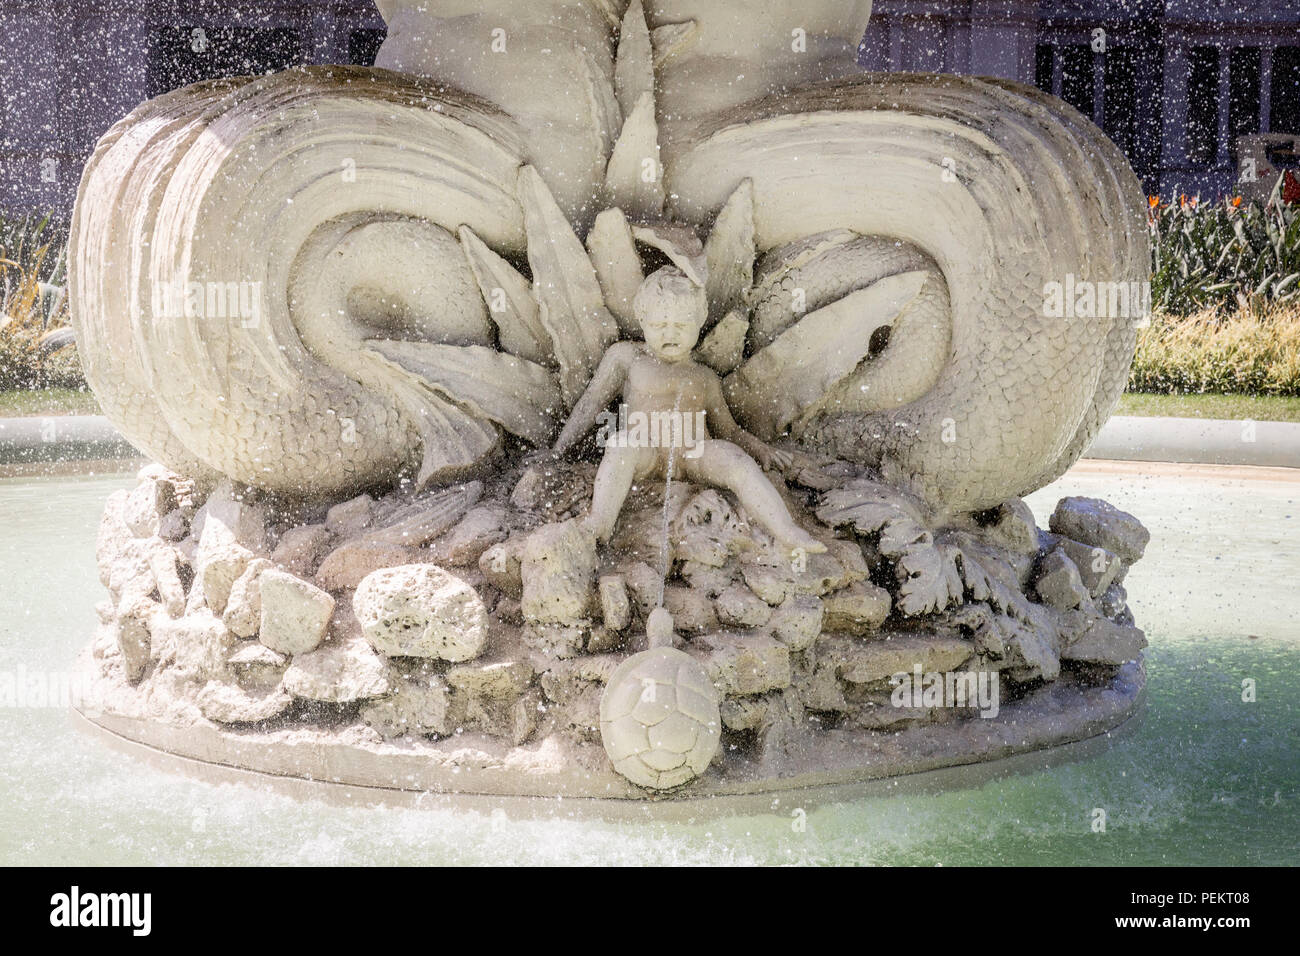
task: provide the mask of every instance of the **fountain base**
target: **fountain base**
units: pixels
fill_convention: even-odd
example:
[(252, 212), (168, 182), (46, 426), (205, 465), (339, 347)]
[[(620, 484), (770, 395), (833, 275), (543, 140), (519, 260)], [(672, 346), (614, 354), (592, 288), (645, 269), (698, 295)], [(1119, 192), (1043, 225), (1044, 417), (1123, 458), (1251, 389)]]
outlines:
[(965, 786), (1008, 772), (1028, 772), (1080, 755), (1073, 745), (1107, 741), (1140, 713), (1145, 698), (1146, 672), (1141, 661), (1123, 666), (1109, 685), (1095, 687), (1066, 677), (1004, 708), (997, 718), (915, 727), (889, 734), (866, 731), (820, 732), (779, 767), (768, 768), (732, 753), (720, 755), (710, 773), (682, 792), (663, 797), (634, 786), (611, 769), (599, 742), (584, 745), (554, 737), (518, 748), (478, 733), (436, 741), (420, 738), (384, 743), (315, 726), (264, 731), (238, 730), (205, 721), (183, 724), (132, 715), (133, 691), (88, 655), (82, 660), (103, 709), (79, 709), (88, 726), (142, 759), (164, 755), (181, 761), (162, 760), (160, 766), (215, 781), (310, 783), (315, 787), (288, 791), (302, 797), (321, 796), (321, 787), (349, 803), (440, 806), (418, 799), (427, 795), (550, 798), (627, 803), (652, 799), (691, 802), (850, 787), (876, 782), (923, 785), (943, 769), (970, 768), (962, 776), (940, 775), (939, 786)]

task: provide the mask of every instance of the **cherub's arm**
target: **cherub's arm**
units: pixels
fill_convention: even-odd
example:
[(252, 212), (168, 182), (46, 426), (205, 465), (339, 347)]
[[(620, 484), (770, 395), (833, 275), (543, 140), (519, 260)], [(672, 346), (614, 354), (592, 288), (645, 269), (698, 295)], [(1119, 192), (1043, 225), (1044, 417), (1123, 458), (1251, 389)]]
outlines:
[(782, 471), (792, 463), (793, 456), (788, 453), (774, 448), (742, 428), (735, 420), (725, 399), (719, 377), (710, 370), (707, 391), (707, 424), (710, 436), (732, 442), (740, 447), (765, 469), (775, 468)]
[(613, 345), (606, 352), (585, 391), (573, 409), (554, 447), (556, 453), (564, 454), (594, 427), (597, 417), (622, 390), (635, 352), (635, 345), (624, 342)]

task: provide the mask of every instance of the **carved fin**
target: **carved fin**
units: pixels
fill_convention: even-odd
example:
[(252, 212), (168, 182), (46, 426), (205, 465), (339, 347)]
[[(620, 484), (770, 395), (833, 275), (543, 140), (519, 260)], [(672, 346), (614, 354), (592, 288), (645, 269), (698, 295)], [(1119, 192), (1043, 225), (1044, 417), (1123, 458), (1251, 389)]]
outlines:
[(753, 285), (756, 250), (754, 215), (754, 189), (752, 180), (745, 179), (730, 197), (717, 218), (705, 248), (708, 275), (706, 284), (710, 306), (711, 317), (715, 319), (743, 306), (747, 294)]
[(605, 351), (618, 337), (618, 325), (604, 304), (603, 294), (594, 269), (581, 243), (539, 174), (532, 166), (523, 166), (520, 172), (518, 192), (524, 211), (529, 263), (534, 277), (534, 296), (538, 303), (540, 322), (547, 331), (560, 372), (560, 386), (566, 405), (571, 408), (580, 396)]
[(653, 220), (662, 216), (666, 200), (653, 93), (643, 93), (626, 119), (607, 167), (604, 191), (605, 207), (620, 207), (634, 219)]
[(555, 431), (562, 408), (562, 400), (554, 376), (540, 365), (487, 348), (475, 346), (451, 346), (420, 342), (388, 340), (368, 340), (366, 344), (413, 374), (452, 401), (495, 422), (513, 434), (539, 445), (548, 444)]
[(707, 262), (703, 245), (691, 227), (677, 224), (662, 224), (658, 225), (639, 225), (631, 227), (636, 240), (662, 252), (695, 283), (702, 287), (707, 287)]
[(732, 311), (714, 326), (697, 349), (696, 357), (720, 375), (728, 375), (742, 364), (749, 322), (740, 311)]
[(644, 94), (653, 94), (655, 82), (653, 49), (642, 0), (632, 0), (623, 19), (619, 40), (615, 70), (615, 83), (616, 95), (624, 116), (630, 116)]
[(535, 363), (554, 365), (548, 336), (540, 320), (540, 311), (527, 279), (504, 259), (492, 250), (468, 226), (462, 226), (458, 233), (473, 274), (488, 307), (488, 312), (498, 331), (499, 344), (506, 352)]
[(654, 50), (654, 63), (656, 68), (660, 67), (665, 61), (684, 50), (698, 38), (698, 23), (694, 19), (680, 22), (663, 24), (652, 31), (652, 43)]
[(603, 292), (606, 304), (617, 320), (624, 337), (634, 337), (640, 334), (639, 327), (633, 314), (632, 301), (645, 277), (631, 229), (622, 211), (615, 208), (605, 210), (597, 216), (595, 223), (587, 238), (587, 248)]
[(853, 374), (870, 352), (870, 339), (876, 328), (890, 323), (916, 300), (931, 274), (924, 269), (892, 275), (803, 317), (725, 380), (725, 391), (731, 408), (746, 427), (765, 440), (772, 440), (791, 425), (818, 413), (835, 386)]

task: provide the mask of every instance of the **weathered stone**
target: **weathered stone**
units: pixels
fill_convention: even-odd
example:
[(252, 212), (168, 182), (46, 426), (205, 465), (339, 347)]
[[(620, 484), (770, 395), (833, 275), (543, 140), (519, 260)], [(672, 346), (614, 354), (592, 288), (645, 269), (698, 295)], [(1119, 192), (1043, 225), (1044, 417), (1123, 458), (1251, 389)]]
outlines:
[(522, 578), (522, 563), (527, 537), (521, 535), (492, 546), (485, 550), (478, 560), (478, 566), (488, 583), (502, 592), (516, 599), (521, 598), (523, 589)]
[(732, 555), (753, 548), (754, 542), (747, 527), (724, 497), (716, 490), (708, 489), (692, 497), (671, 525), (671, 536), (675, 558), (714, 567), (722, 567)]
[(789, 648), (768, 635), (759, 633), (735, 634), (724, 631), (698, 637), (692, 641), (686, 650), (703, 664), (711, 680), (723, 696), (756, 694), (789, 686), (792, 678)]
[(212, 721), (225, 724), (259, 723), (274, 719), (284, 714), (293, 705), (293, 697), (277, 687), (265, 690), (250, 692), (241, 687), (211, 680), (200, 692), (196, 701), (201, 713)]
[(818, 663), (809, 675), (797, 684), (797, 689), (804, 706), (809, 710), (834, 713), (843, 712), (848, 706), (843, 686), (838, 676), (839, 662), (833, 659)]
[(334, 540), (334, 536), (324, 524), (309, 524), (294, 527), (286, 531), (281, 537), (271, 557), (274, 562), (286, 570), (301, 577), (309, 577), (314, 575), (319, 562)]
[(957, 638), (906, 634), (892, 634), (865, 641), (824, 637), (818, 641), (818, 660), (838, 664), (838, 674), (851, 684), (867, 684), (886, 680), (894, 674), (902, 672), (912, 673), (918, 665), (924, 673), (954, 671), (971, 656), (974, 649), (971, 643)]
[(456, 705), (447, 682), (435, 674), (421, 679), (398, 675), (389, 675), (390, 692), (388, 696), (368, 701), (361, 707), (360, 718), (387, 740), (407, 735), (423, 736), (427, 735), (450, 736), (464, 719), (463, 708)]
[(530, 685), (536, 675), (533, 666), (523, 656), (507, 655), (469, 663), (458, 664), (448, 669), (445, 675), (448, 684), (462, 693), (509, 702), (517, 699)]
[(714, 607), (719, 621), (724, 625), (730, 627), (752, 628), (766, 625), (773, 615), (773, 610), (767, 603), (748, 588), (741, 585), (734, 585), (721, 593), (714, 600)]
[(525, 743), (534, 733), (545, 710), (545, 702), (539, 689), (531, 688), (516, 700), (507, 704), (473, 698), (466, 701), (466, 723), (488, 734), (505, 738), (516, 746)]
[(159, 607), (144, 597), (134, 600), (121, 610), (116, 620), (116, 636), (117, 644), (122, 656), (128, 682), (135, 683), (142, 678), (150, 662), (152, 646), (150, 628), (150, 621)]
[(526, 645), (544, 656), (562, 659), (574, 657), (583, 653), (592, 622), (586, 621), (570, 624), (546, 624), (529, 621), (525, 623), (521, 634)]
[(826, 595), (822, 600), (824, 610), (823, 629), (830, 631), (838, 631), (858, 635), (866, 635), (877, 631), (889, 615), (891, 608), (891, 598), (887, 591), (868, 582), (858, 581), (848, 587)]
[(824, 628), (825, 607), (823, 599), (810, 595), (798, 595), (789, 598), (775, 611), (769, 621), (774, 636), (796, 653), (804, 651), (811, 647)]
[(166, 514), (159, 520), (157, 534), (162, 540), (175, 543), (183, 540), (190, 532), (190, 520), (181, 509), (174, 509)]
[(453, 661), (470, 660), (482, 653), (488, 641), (488, 613), (478, 593), (461, 579), (434, 565), (422, 564), (385, 569), (369, 575), (360, 583), (353, 600), (353, 610), (366, 638), (374, 648), (388, 655), (431, 658)]
[(508, 515), (503, 507), (486, 505), (473, 508), (446, 534), (429, 545), (430, 558), (436, 563), (456, 567), (475, 565), (488, 549), (506, 540), (509, 534)]
[(720, 623), (713, 604), (706, 595), (688, 588), (677, 586), (670, 586), (664, 589), (663, 606), (672, 616), (676, 631), (685, 634), (703, 634), (717, 629)]
[(384, 696), (390, 689), (385, 663), (361, 637), (349, 636), (333, 640), (308, 653), (296, 656), (284, 675), (283, 688), (296, 697), (331, 703), (344, 703)]
[(326, 634), (335, 608), (334, 598), (324, 591), (308, 582), (275, 568), (270, 568), (263, 571), (259, 579), (261, 609), (259, 639), (267, 647), (284, 654), (297, 655), (312, 651), (320, 645)]
[(1032, 511), (1021, 498), (1012, 498), (1005, 501), (986, 516), (986, 521), (980, 527), (980, 534), (988, 542), (1015, 554), (1034, 555), (1038, 552), (1039, 532)]
[(713, 598), (729, 588), (739, 580), (738, 571), (733, 561), (721, 567), (717, 568), (687, 560), (681, 567), (680, 572), (682, 578), (695, 590), (700, 591)]
[(1140, 560), (1150, 539), (1150, 532), (1132, 515), (1118, 509), (1103, 500), (1083, 497), (1067, 497), (1060, 500), (1049, 522), (1050, 531), (1090, 546), (1103, 548), (1115, 554), (1129, 566)]
[(779, 607), (787, 598), (798, 594), (825, 595), (866, 578), (867, 568), (860, 551), (852, 542), (843, 542), (834, 548), (843, 553), (843, 557), (829, 550), (823, 554), (802, 555), (799, 560), (785, 563), (743, 564), (741, 570), (746, 585), (770, 605)]
[(370, 495), (364, 494), (331, 507), (325, 517), (325, 528), (333, 534), (348, 537), (358, 534), (370, 526), (375, 518), (375, 501)]
[(588, 654), (605, 654), (620, 649), (628, 643), (628, 635), (622, 632), (612, 630), (602, 624), (593, 626), (587, 634), (585, 649)]
[(1084, 622), (1080, 622), (1067, 632), (1065, 645), (1060, 654), (1062, 659), (1081, 662), (1118, 665), (1137, 659), (1141, 651), (1148, 643), (1142, 630), (1135, 627), (1118, 625), (1104, 618), (1091, 618)]
[(631, 623), (631, 603), (628, 596), (626, 580), (621, 574), (601, 575), (598, 584), (604, 625), (608, 629), (615, 632), (624, 630)]
[(155, 654), (161, 664), (169, 665), (197, 680), (224, 680), (228, 675), (228, 660), (237, 642), (235, 635), (209, 609), (200, 609), (179, 619), (171, 619), (164, 613), (154, 613), (149, 623)]
[(387, 544), (372, 544), (360, 538), (342, 545), (331, 552), (321, 563), (315, 575), (315, 583), (324, 590), (336, 592), (355, 588), (369, 575), (384, 569), (414, 564), (426, 559), (425, 553), (418, 549)]
[(222, 619), (228, 628), (240, 638), (252, 638), (257, 634), (261, 621), (261, 598), (260, 579), (263, 572), (274, 567), (270, 560), (257, 558), (251, 561), (243, 573), (236, 581), (232, 588)]
[(1128, 607), (1126, 589), (1118, 583), (1113, 583), (1097, 601), (1097, 608), (1106, 617), (1118, 624), (1130, 627), (1134, 622), (1133, 614)]
[(642, 616), (646, 616), (658, 603), (663, 582), (662, 576), (643, 561), (623, 566), (622, 572), (631, 596)]
[(224, 479), (213, 491), (193, 519), (192, 528), (201, 541), (208, 528), (209, 522), (216, 521), (223, 529), (222, 539), (230, 540), (251, 551), (261, 553), (266, 551), (267, 517), (265, 506), (255, 502), (249, 494), (236, 489), (230, 481)]
[[(459, 522), (482, 495), (482, 482), (474, 481), (465, 484), (445, 489), (407, 501), (387, 500), (376, 507), (376, 517), (372, 528), (354, 537), (348, 538), (347, 542), (374, 549), (386, 547), (410, 549), (419, 549), (430, 541), (444, 534)], [(408, 563), (419, 563), (423, 558)]]
[[(1053, 542), (1074, 564), (1082, 582), (1093, 598), (1099, 597), (1117, 579), (1123, 570), (1123, 564), (1117, 555), (1103, 548), (1087, 545), (1062, 536), (1049, 534), (1044, 536), (1048, 542)], [(1054, 549), (1049, 544), (1048, 552)]]
[(289, 663), (288, 657), (256, 641), (252, 641), (237, 649), (228, 659), (228, 664), (238, 683), (246, 689), (264, 689), (278, 686)]
[(1061, 550), (1057, 549), (1043, 558), (1040, 563), (1035, 584), (1035, 588), (1042, 602), (1061, 610), (1071, 610), (1090, 602), (1089, 590), (1083, 583), (1075, 563)]
[(223, 483), (224, 492), (214, 492), (196, 519), (195, 527), (200, 528), (196, 555), (197, 577), (196, 586), (200, 588), (207, 607), (217, 614), (224, 612), (233, 585), (265, 545), (265, 522), (263, 508), (246, 504), (232, 497), (227, 483)]
[(158, 539), (147, 541), (149, 568), (162, 605), (170, 616), (178, 617), (185, 612), (186, 596), (179, 574), (177, 562), (178, 556), (175, 550)]
[(512, 492), (511, 503), (518, 509), (540, 514), (553, 521), (569, 513), (590, 500), (593, 474), (587, 469), (576, 467), (564, 462), (556, 461), (531, 466), (525, 470)]
[(546, 525), (529, 535), (525, 545), (521, 569), (523, 589), (522, 606), (525, 619), (535, 623), (568, 625), (584, 620), (591, 609), (593, 585), (596, 571), (596, 547), (594, 537), (575, 520), (558, 524)]
[(171, 485), (150, 478), (140, 482), (126, 497), (123, 507), (123, 518), (127, 526), (136, 537), (151, 537), (157, 535), (162, 517), (175, 508), (176, 504)]
[(769, 702), (766, 697), (730, 697), (723, 700), (720, 709), (723, 725), (730, 730), (741, 732), (756, 730), (764, 724), (768, 716)]
[(795, 592), (793, 572), (783, 567), (775, 567), (764, 565), (744, 565), (741, 570), (746, 585), (756, 594), (771, 606), (779, 606)]

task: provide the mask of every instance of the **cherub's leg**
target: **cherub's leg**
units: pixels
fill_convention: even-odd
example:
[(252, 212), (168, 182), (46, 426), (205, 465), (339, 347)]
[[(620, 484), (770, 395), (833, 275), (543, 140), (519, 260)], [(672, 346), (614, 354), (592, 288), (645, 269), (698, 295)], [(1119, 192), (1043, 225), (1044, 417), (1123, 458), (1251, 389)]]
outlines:
[(610, 439), (595, 478), (592, 505), (584, 526), (603, 544), (607, 543), (612, 536), (620, 513), (634, 480), (653, 465), (655, 449), (644, 447), (620, 447), (617, 434)]
[(684, 474), (698, 482), (728, 489), (735, 494), (744, 508), (788, 550), (802, 549), (805, 553), (823, 553), (827, 547), (796, 524), (779, 493), (757, 463), (740, 447), (730, 442), (719, 440), (704, 441), (699, 458), (684, 461)]

